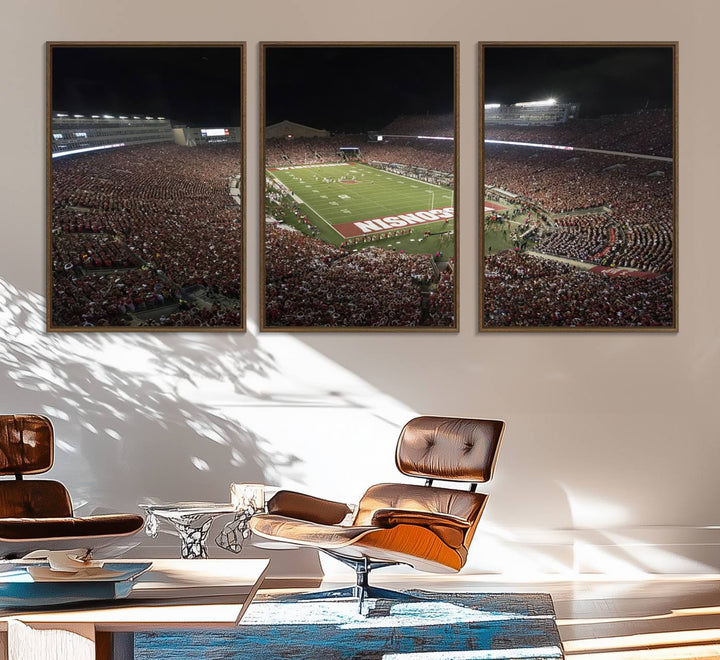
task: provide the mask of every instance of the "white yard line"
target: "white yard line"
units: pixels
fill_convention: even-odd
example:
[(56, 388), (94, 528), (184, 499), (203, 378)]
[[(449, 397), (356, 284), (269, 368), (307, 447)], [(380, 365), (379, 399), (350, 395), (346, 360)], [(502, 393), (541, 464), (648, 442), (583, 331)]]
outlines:
[[(344, 241), (346, 237), (340, 232), (328, 221), (318, 212), (311, 206), (304, 201), (295, 193), (291, 193), (293, 197), (297, 199), (299, 203), (303, 204), (319, 217), (326, 225), (334, 231), (335, 231)], [(269, 174), (285, 187), (288, 187), (271, 172), (268, 171)]]

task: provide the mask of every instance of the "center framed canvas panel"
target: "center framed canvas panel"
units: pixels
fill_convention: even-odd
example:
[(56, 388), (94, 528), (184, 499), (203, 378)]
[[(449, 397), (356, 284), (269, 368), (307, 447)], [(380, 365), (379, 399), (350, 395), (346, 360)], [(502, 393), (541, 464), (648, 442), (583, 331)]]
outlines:
[(481, 97), (481, 287), (480, 328), (486, 330), (677, 330), (677, 64), (675, 43), (574, 44), (493, 43), (480, 45)]
[(457, 133), (457, 43), (265, 43), (261, 45), (262, 73), (262, 152), (263, 246), (261, 256), (261, 326), (263, 330), (362, 330), (457, 331), (457, 217), (456, 149)]
[(245, 330), (244, 233), (244, 43), (47, 43), (48, 100), (47, 117), (47, 251), (48, 329), (61, 331), (134, 330)]

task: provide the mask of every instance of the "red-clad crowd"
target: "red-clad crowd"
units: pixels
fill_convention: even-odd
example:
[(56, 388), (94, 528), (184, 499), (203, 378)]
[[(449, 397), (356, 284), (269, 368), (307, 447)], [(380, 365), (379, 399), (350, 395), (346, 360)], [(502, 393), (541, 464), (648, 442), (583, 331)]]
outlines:
[(241, 308), (236, 309), (229, 307), (217, 305), (211, 305), (206, 307), (196, 307), (162, 316), (156, 319), (151, 318), (142, 321), (138, 326), (145, 327), (182, 327), (192, 328), (243, 327), (244, 323), (244, 316)]
[(600, 118), (578, 119), (559, 124), (543, 126), (514, 126), (502, 125), (486, 122), (484, 138), (490, 139), (548, 144), (589, 148), (630, 153), (671, 157), (673, 149), (673, 124), (672, 111), (668, 109), (653, 109), (633, 114), (605, 116)]
[(437, 136), (450, 137), (454, 136), (455, 126), (455, 115), (451, 113), (440, 115), (402, 115), (398, 117), (382, 129), (382, 134), (387, 135), (416, 136)]
[[(242, 291), (242, 239), (241, 208), (229, 192), (229, 183), (241, 173), (241, 150), (237, 143), (191, 148), (174, 145), (145, 145), (65, 158), (52, 163), (52, 237), (54, 290), (64, 292), (55, 294), (52, 302), (53, 322), (60, 326), (83, 325), (87, 322), (120, 325), (133, 323), (127, 312), (135, 311), (123, 301), (147, 294), (143, 285), (164, 287), (163, 298), (173, 300), (181, 288), (197, 286), (232, 299), (239, 299)], [(120, 294), (114, 286), (108, 290), (102, 279), (92, 274), (95, 269), (129, 269), (112, 275), (124, 285)], [(94, 303), (92, 309), (82, 310), (82, 304)], [(105, 310), (107, 315), (104, 320), (98, 309)], [(118, 317), (117, 310), (126, 312)]]
[[(518, 194), (549, 212), (569, 214), (555, 219), (540, 231), (537, 249), (549, 254), (606, 265), (622, 266), (662, 273), (673, 269), (673, 202), (672, 163), (602, 154), (571, 154), (532, 148), (488, 145), (486, 149), (485, 170), (485, 184)], [(579, 214), (581, 210), (598, 208), (603, 211)]]
[(610, 276), (582, 270), (560, 263), (527, 254), (506, 251), (485, 259), (483, 313), (485, 326), (492, 327), (647, 327), (671, 326), (673, 321), (673, 286), (670, 276), (662, 276), (652, 279)]
[(325, 138), (273, 138), (265, 140), (265, 162), (267, 167), (272, 168), (343, 162), (343, 157), (340, 153), (340, 147), (358, 147), (361, 161), (366, 162), (375, 161), (404, 164), (416, 167), (450, 173), (454, 172), (454, 142), (450, 140), (437, 140), (393, 138), (380, 142), (368, 141), (368, 136), (358, 135), (341, 135)]
[(437, 284), (437, 290), (429, 293), (429, 313), (430, 325), (434, 327), (454, 327), (456, 315), (455, 308), (455, 280), (454, 263), (451, 263), (447, 268), (440, 272), (439, 280)]
[(53, 317), (57, 325), (79, 327), (129, 325), (130, 319), (129, 314), (148, 311), (178, 301), (179, 290), (155, 272), (145, 267), (121, 272), (95, 273), (78, 274), (72, 271), (54, 278), (52, 283)]
[[(350, 253), (288, 228), (267, 224), (265, 238), (265, 321), (268, 326), (321, 327), (416, 327), (427, 323), (424, 317), (422, 287), (434, 278), (434, 269), (431, 255), (412, 255), (372, 248)], [(450, 325), (449, 320), (443, 317), (435, 325)]]

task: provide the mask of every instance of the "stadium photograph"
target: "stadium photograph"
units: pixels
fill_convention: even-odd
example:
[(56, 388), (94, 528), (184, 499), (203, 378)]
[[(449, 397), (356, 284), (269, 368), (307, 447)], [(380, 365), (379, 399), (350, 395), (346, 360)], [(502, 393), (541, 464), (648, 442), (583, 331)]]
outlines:
[(456, 330), (455, 142), (457, 133), (456, 98), (456, 44), (396, 44), (370, 45), (330, 44), (262, 44), (263, 110), (263, 225), (261, 329), (269, 330), (359, 329), (380, 330)]
[(48, 168), (47, 325), (49, 330), (245, 330), (244, 263), (243, 98), (244, 46), (240, 44), (113, 44), (51, 43), (47, 45), (48, 88), (47, 130)]
[(481, 329), (676, 330), (676, 89), (676, 44), (618, 44), (614, 45), (481, 44), (482, 188), (484, 195), (481, 236)]

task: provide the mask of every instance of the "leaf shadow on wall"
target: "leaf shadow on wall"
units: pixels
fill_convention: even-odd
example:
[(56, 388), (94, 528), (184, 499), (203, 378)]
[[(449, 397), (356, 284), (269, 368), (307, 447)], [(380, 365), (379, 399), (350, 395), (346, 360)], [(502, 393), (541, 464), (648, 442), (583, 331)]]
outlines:
[(242, 382), (247, 374), (270, 378), (277, 368), (272, 355), (260, 348), (252, 334), (224, 336), (221, 349), (204, 335), (161, 335), (154, 333), (46, 333), (44, 327), (44, 302), (38, 294), (22, 292), (0, 278), (0, 388), (5, 413), (33, 412), (49, 416), (56, 429), (56, 462), (50, 476), (67, 484), (77, 509), (87, 501), (94, 509), (135, 510), (139, 502), (188, 500), (211, 497), (217, 501), (229, 501), (229, 483), (241, 481), (271, 483), (279, 468), (298, 462), (298, 458), (274, 447), (238, 422), (225, 418), (202, 399), (203, 390), (209, 387), (242, 397), (263, 397)]

